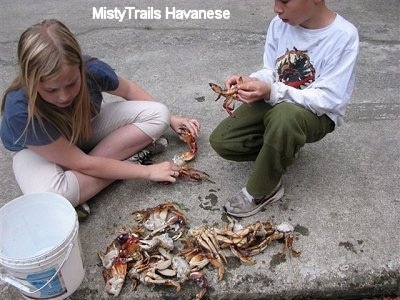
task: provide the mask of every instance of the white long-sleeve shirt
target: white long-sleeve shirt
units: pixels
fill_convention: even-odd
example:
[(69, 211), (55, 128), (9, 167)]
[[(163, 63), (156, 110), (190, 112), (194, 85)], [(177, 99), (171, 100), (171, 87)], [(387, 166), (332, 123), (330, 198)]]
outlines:
[(285, 101), (295, 103), (308, 109), (319, 116), (325, 114), (334, 121), (336, 125), (341, 125), (346, 111), (346, 107), (354, 88), (355, 78), (355, 68), (359, 51), (359, 43), (358, 32), (356, 27), (338, 14), (333, 23), (323, 29), (307, 29), (300, 26), (293, 26), (286, 24), (277, 16), (272, 20), (268, 29), (264, 52), (264, 68), (250, 75), (260, 80), (271, 84), (270, 98), (265, 101), (273, 105)]

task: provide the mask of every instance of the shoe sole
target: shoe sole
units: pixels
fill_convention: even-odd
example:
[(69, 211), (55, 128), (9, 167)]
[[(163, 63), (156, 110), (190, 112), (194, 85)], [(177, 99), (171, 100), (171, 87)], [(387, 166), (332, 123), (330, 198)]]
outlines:
[(224, 205), (224, 209), (227, 214), (237, 217), (248, 217), (253, 215), (260, 211), (262, 208), (268, 205), (276, 202), (282, 198), (284, 194), (284, 188), (283, 184), (282, 184), (273, 196), (270, 197), (269, 200), (266, 201), (258, 207), (252, 211), (245, 213), (236, 213), (227, 211), (226, 207)]
[(78, 221), (80, 221), (81, 222), (86, 220), (90, 214), (90, 208), (88, 204), (87, 203), (83, 203), (83, 204), (78, 205), (75, 209), (76, 212), (78, 217)]

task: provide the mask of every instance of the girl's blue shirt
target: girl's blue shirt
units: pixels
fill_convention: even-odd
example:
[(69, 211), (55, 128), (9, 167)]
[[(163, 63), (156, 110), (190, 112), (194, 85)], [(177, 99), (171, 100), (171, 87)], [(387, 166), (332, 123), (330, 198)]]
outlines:
[[(28, 99), (24, 89), (21, 88), (16, 90), (11, 91), (6, 95), (4, 112), (1, 120), (0, 135), (5, 148), (11, 151), (19, 151), (27, 147), (27, 145), (45, 145), (49, 144), (60, 137), (61, 133), (47, 120), (43, 120), (43, 125), (41, 126), (35, 117), (33, 123), (26, 128), (28, 120)], [(100, 111), (101, 105), (103, 99), (102, 92), (107, 91), (112, 91), (118, 88), (119, 82), (118, 77), (112, 68), (106, 63), (98, 59), (95, 59), (85, 55), (83, 58), (84, 64), (88, 75), (86, 81), (91, 98), (98, 112)]]

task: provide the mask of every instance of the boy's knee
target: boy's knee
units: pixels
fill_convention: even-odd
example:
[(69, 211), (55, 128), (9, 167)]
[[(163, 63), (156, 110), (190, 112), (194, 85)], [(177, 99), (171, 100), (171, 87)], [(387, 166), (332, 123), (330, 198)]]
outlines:
[(223, 152), (224, 152), (224, 147), (223, 149), (224, 143), (221, 139), (221, 136), (215, 131), (214, 131), (210, 134), (209, 139), (209, 141), (211, 146), (214, 150), (215, 151), (219, 154)]
[(303, 119), (302, 117), (301, 108), (291, 103), (282, 103), (277, 105), (267, 113), (264, 121), (266, 126), (274, 128), (274, 131), (285, 132), (295, 132), (302, 129), (301, 123)]

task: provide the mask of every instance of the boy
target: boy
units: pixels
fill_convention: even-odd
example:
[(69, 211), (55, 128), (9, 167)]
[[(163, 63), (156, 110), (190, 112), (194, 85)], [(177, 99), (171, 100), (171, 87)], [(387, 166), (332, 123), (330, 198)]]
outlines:
[(350, 23), (327, 7), (324, 0), (275, 0), (274, 10), (277, 15), (271, 22), (267, 34), (264, 53), (264, 69), (243, 78), (243, 83), (239, 83), (239, 76), (230, 76), (225, 83), (228, 88), (236, 84), (238, 89), (236, 99), (244, 103), (235, 111), (235, 118), (228, 117), (220, 123), (210, 136), (210, 142), (215, 151), (224, 158), (235, 161), (255, 161), (254, 168), (246, 186), (226, 202), (224, 208), (228, 214), (238, 217), (246, 217), (255, 214), (265, 206), (278, 200), (285, 194), (281, 178), (287, 167), (293, 163), (299, 150), (306, 143), (316, 142), (342, 124), (347, 104), (353, 91), (355, 78), (355, 67), (359, 50), (358, 30)]

